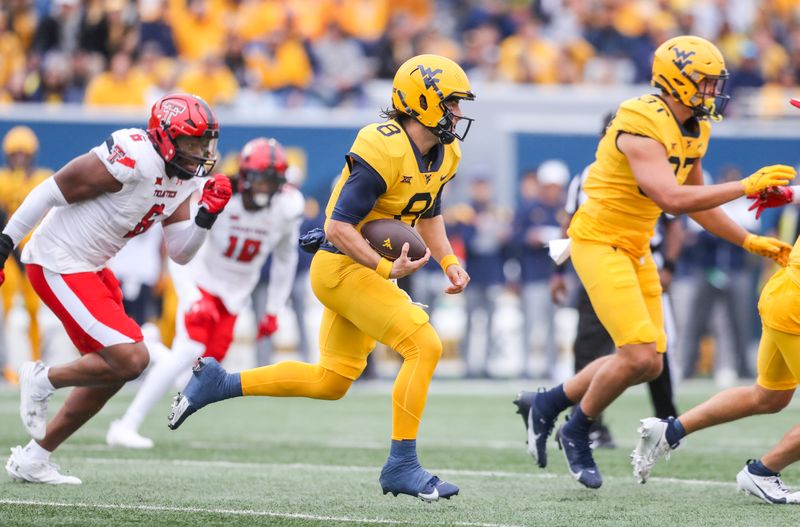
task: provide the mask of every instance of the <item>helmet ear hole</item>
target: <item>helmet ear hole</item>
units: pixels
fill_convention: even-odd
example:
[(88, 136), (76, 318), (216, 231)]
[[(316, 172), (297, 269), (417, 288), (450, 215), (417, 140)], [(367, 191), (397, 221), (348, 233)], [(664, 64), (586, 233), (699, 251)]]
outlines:
[(426, 96), (423, 94), (421, 94), (419, 100), (420, 106), (423, 111), (428, 109), (428, 105)]

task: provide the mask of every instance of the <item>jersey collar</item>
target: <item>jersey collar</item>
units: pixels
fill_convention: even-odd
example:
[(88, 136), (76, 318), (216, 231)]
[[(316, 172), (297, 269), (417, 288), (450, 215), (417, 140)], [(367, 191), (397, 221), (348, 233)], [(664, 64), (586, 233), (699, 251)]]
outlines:
[(682, 136), (686, 137), (697, 138), (700, 136), (700, 128), (699, 123), (695, 117), (690, 117), (690, 121), (693, 120), (695, 121), (693, 128), (697, 131), (693, 131), (688, 127), (684, 126), (684, 124), (679, 121), (671, 111), (669, 107), (663, 97), (659, 94), (654, 94), (654, 96), (661, 100), (666, 110), (673, 119), (677, 126)]
[(440, 143), (436, 144), (427, 155), (422, 155), (415, 144), (408, 135), (403, 127), (400, 126), (414, 153), (420, 173), (429, 173), (438, 171), (440, 169), (444, 159), (444, 145)]

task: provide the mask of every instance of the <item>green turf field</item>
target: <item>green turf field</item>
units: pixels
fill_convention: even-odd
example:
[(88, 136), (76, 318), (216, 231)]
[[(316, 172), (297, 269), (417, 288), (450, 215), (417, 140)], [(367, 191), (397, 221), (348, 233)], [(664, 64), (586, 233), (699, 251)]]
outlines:
[[(389, 384), (358, 384), (339, 402), (281, 399), (242, 399), (223, 402), (194, 415), (175, 433), (166, 427), (167, 399), (141, 430), (158, 442), (151, 452), (107, 448), (104, 441), (107, 426), (133, 397), (128, 388), (53, 456), (65, 472), (81, 477), (84, 485), (55, 487), (10, 482), (3, 471), (0, 486), (0, 526), (212, 526), (276, 525), (297, 527), (315, 525), (516, 526), (769, 525), (798, 525), (800, 508), (768, 505), (735, 492), (734, 477), (747, 458), (760, 455), (800, 418), (796, 403), (779, 415), (759, 417), (701, 432), (689, 438), (669, 462), (656, 468), (653, 479), (642, 487), (632, 478), (628, 458), (635, 441), (637, 420), (650, 412), (644, 389), (632, 389), (606, 415), (620, 447), (595, 455), (606, 481), (599, 491), (584, 489), (568, 475), (563, 458), (552, 443), (550, 468), (539, 470), (524, 451), (524, 430), (511, 402), (522, 382), (468, 384), (436, 380), (419, 438), (422, 464), (461, 487), (461, 494), (452, 500), (429, 504), (407, 497), (382, 496), (377, 479), (387, 453), (389, 429)], [(8, 447), (27, 442), (18, 417), (18, 394), (10, 388), (0, 388), (0, 444), (4, 464)], [(682, 409), (703, 399), (716, 389), (708, 383), (683, 385), (679, 402)], [(800, 487), (800, 468), (791, 468), (783, 474), (788, 484)], [(64, 394), (58, 393), (50, 412), (59, 406)]]

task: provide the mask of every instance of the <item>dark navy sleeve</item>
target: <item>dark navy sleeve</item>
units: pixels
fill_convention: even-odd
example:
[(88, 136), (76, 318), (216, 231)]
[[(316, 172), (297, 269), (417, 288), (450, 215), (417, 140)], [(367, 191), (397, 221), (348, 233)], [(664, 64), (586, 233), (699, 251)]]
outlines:
[(359, 223), (372, 209), (379, 196), (386, 192), (387, 188), (385, 180), (365, 161), (355, 154), (349, 153), (346, 157), (350, 170), (350, 174), (341, 191), (334, 208), (331, 219), (355, 225)]
[(441, 215), (441, 188), (433, 202), (432, 206), (427, 209), (422, 215), (421, 213), (421, 218), (426, 218), (426, 219)]

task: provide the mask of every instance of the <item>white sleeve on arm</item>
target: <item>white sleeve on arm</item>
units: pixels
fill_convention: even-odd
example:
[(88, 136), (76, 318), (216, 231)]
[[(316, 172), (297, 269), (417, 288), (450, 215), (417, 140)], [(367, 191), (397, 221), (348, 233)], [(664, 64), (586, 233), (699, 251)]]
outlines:
[(51, 176), (37, 186), (32, 190), (9, 220), (2, 232), (7, 235), (13, 240), (16, 247), (25, 237), (41, 220), (52, 207), (64, 206), (68, 204), (63, 194), (52, 176)]
[(297, 267), (298, 257), (297, 241), (299, 237), (299, 231), (302, 218), (297, 218), (290, 226), (284, 236), (273, 251), (270, 267), (270, 274), (265, 312), (269, 314), (278, 314), (288, 301), (294, 281)]
[(197, 225), (193, 219), (186, 220), (169, 225), (163, 227), (165, 241), (170, 258), (175, 262), (179, 264), (184, 265), (190, 261), (195, 255), (205, 240), (209, 231)]
[(791, 188), (793, 194), (793, 198), (792, 203), (796, 204), (800, 204), (800, 185), (794, 185), (789, 187)]

